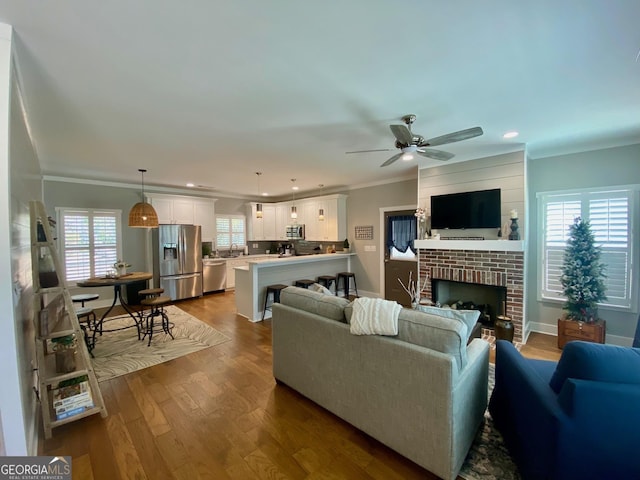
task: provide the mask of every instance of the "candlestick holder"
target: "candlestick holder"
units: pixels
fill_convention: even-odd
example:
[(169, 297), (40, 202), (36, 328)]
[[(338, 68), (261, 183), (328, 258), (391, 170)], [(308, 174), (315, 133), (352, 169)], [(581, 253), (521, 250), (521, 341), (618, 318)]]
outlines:
[(511, 232), (509, 234), (509, 240), (520, 240), (520, 235), (518, 231), (519, 226), (518, 228), (517, 218), (511, 218), (511, 222), (510, 227)]

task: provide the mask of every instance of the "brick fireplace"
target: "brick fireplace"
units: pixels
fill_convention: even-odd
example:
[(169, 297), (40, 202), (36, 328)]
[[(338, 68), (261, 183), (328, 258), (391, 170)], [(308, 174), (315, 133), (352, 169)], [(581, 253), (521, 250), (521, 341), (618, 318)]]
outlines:
[[(425, 279), (429, 279), (421, 295), (433, 299), (432, 280), (444, 280), (491, 286), (506, 287), (506, 315), (510, 317), (513, 323), (515, 332), (514, 341), (523, 342), (524, 302), (523, 294), (524, 284), (524, 253), (513, 249), (515, 242), (508, 242), (510, 249), (500, 250), (505, 241), (490, 241), (489, 248), (480, 245), (483, 241), (478, 241), (478, 249), (445, 248), (457, 241), (422, 241), (416, 245), (419, 249), (419, 262), (420, 284), (425, 284)], [(444, 248), (435, 248), (440, 246)]]

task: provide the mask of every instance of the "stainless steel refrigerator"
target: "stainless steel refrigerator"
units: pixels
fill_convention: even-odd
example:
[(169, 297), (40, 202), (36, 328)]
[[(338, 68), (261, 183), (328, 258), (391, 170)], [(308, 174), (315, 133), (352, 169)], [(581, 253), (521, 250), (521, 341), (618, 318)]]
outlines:
[(201, 229), (200, 225), (167, 225), (161, 224), (153, 236), (154, 240), (154, 267), (155, 283), (164, 289), (164, 294), (174, 300), (194, 297), (203, 295), (202, 284), (202, 264)]

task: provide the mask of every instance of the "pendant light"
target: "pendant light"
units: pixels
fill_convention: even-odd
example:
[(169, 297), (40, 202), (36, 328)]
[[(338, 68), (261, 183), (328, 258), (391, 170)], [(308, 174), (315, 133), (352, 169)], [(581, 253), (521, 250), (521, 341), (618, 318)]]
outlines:
[[(320, 221), (324, 221), (324, 209), (320, 207), (318, 211), (318, 220)], [(324, 185), (323, 184), (319, 184), (319, 186), (321, 189), (321, 194), (323, 194), (323, 189)]]
[(142, 201), (135, 204), (131, 209), (129, 213), (129, 221), (128, 223), (129, 227), (142, 228), (158, 228), (158, 217), (156, 212), (152, 205), (148, 203), (146, 203), (144, 193), (144, 173), (148, 170), (144, 169), (138, 169), (142, 177), (141, 187), (142, 197)]
[(290, 180), (294, 183), (294, 187), (292, 187), (292, 200), (291, 215), (291, 219), (296, 220), (297, 218), (297, 209), (295, 205), (295, 191), (297, 188), (295, 185), (296, 178)]
[[(256, 218), (260, 219), (263, 218), (263, 207), (262, 203), (257, 203), (256, 206)], [(258, 180), (258, 192), (260, 195), (260, 177), (262, 174), (262, 172), (255, 172), (257, 176)]]

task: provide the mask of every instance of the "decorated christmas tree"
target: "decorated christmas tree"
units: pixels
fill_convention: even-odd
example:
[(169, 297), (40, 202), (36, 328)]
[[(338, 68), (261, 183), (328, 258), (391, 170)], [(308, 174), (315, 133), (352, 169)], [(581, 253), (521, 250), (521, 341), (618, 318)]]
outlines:
[(604, 265), (600, 262), (601, 249), (595, 245), (594, 237), (589, 223), (578, 217), (569, 228), (569, 236), (564, 256), (561, 281), (563, 292), (567, 299), (562, 308), (567, 311), (567, 319), (588, 322), (597, 320), (597, 304), (606, 298), (604, 280)]

